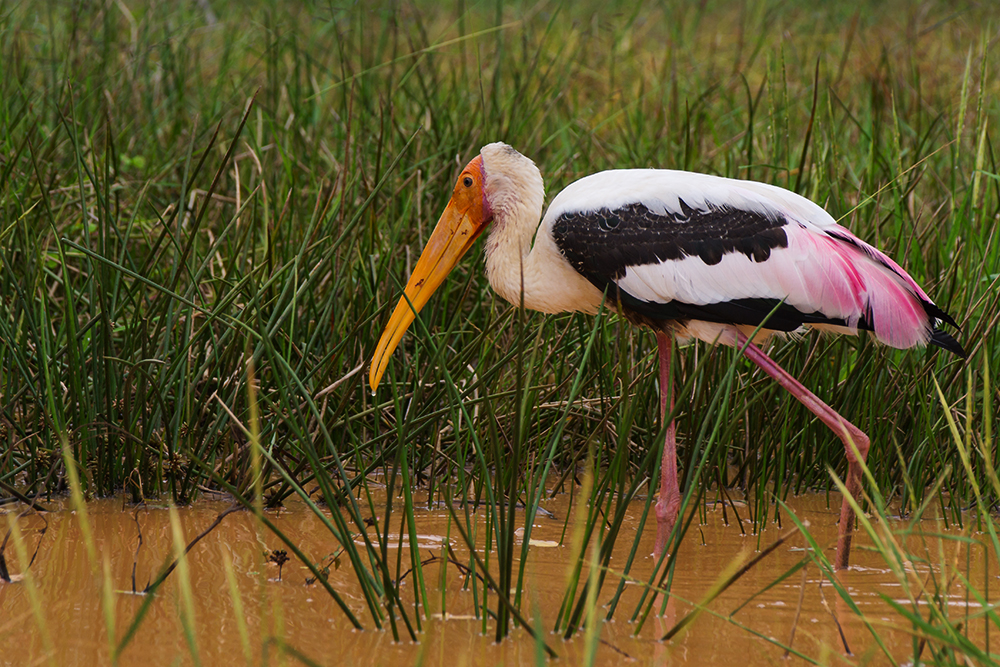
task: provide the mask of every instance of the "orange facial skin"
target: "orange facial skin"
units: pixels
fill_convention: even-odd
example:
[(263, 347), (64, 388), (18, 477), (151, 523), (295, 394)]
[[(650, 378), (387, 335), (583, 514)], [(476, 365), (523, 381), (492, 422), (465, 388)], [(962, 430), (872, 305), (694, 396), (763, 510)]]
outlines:
[(485, 196), (485, 175), (482, 157), (477, 155), (463, 170), (457, 181), (451, 198), (420, 256), (397, 305), (383, 332), (372, 359), (369, 379), (372, 390), (376, 389), (386, 369), (391, 355), (415, 317), (493, 218), (492, 212)]

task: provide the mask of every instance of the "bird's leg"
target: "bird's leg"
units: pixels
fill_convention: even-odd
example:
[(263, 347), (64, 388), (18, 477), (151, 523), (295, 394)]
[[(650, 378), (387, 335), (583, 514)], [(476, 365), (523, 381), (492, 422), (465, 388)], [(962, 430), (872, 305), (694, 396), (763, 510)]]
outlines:
[[(870, 443), (869, 438), (861, 431), (818, 398), (756, 346), (741, 332), (737, 332), (737, 340), (743, 354), (755, 363), (826, 424), (844, 442), (848, 463), (848, 471), (846, 485), (848, 492), (856, 501), (860, 501), (861, 483), (861, 468), (859, 460), (866, 460)], [(854, 513), (846, 496), (842, 503), (835, 565), (835, 569), (845, 569), (848, 565), (854, 520)]]
[[(657, 534), (653, 553), (658, 557), (662, 555), (677, 518), (681, 501), (677, 473), (676, 446), (676, 433), (674, 421), (672, 420), (666, 428), (661, 463), (661, 479), (659, 496), (655, 507), (657, 520)], [(662, 423), (673, 408), (673, 391), (671, 373), (672, 335), (661, 331), (656, 332), (659, 355), (660, 413)]]

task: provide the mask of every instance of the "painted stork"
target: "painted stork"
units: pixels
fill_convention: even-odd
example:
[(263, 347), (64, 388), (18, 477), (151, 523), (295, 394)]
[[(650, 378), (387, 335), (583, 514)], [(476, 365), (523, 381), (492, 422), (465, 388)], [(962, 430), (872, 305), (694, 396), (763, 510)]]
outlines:
[[(488, 224), (494, 224), (485, 246), (487, 276), (495, 292), (513, 304), (546, 313), (573, 312), (595, 313), (604, 302), (635, 324), (647, 325), (657, 333), (661, 420), (673, 406), (670, 372), (672, 338), (739, 346), (740, 351), (807, 407), (843, 441), (849, 464), (846, 487), (856, 500), (861, 494), (861, 466), (869, 448), (869, 438), (778, 366), (756, 344), (773, 334), (809, 328), (852, 334), (865, 329), (886, 345), (901, 349), (932, 344), (966, 357), (958, 341), (935, 327), (939, 321), (958, 327), (896, 262), (843, 227), (817, 204), (785, 189), (767, 184), (672, 170), (636, 169), (603, 171), (575, 181), (556, 196), (540, 223), (544, 194), (543, 180), (535, 163), (504, 143), (491, 143), (465, 167), (378, 343), (370, 370), (370, 384), (374, 391), (407, 327)], [(664, 433), (655, 553), (661, 555), (676, 521), (681, 501), (677, 475), (675, 429), (672, 422)], [(841, 509), (835, 567), (842, 569), (848, 565), (854, 515), (846, 496)]]

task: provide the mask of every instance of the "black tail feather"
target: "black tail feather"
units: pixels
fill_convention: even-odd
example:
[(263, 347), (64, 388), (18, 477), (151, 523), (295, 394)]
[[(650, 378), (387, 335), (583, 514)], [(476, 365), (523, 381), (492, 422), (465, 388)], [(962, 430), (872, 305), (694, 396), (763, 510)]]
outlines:
[(935, 304), (928, 302), (923, 302), (922, 304), (926, 313), (927, 313), (930, 318), (940, 320), (947, 324), (948, 324), (959, 330), (960, 328), (953, 318)]
[[(967, 353), (958, 341), (949, 334), (941, 330), (933, 329), (931, 335), (930, 344), (940, 347), (958, 355), (964, 359), (968, 358)], [(950, 319), (944, 321), (949, 321)]]

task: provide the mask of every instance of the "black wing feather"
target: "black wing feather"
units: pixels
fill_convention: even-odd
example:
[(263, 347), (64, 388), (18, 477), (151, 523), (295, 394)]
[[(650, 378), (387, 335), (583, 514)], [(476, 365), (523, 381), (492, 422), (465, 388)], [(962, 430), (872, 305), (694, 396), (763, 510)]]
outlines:
[(718, 264), (727, 253), (741, 252), (759, 263), (767, 260), (772, 249), (788, 245), (784, 217), (724, 206), (701, 210), (692, 209), (681, 199), (682, 212), (661, 214), (652, 211), (642, 203), (629, 204), (613, 210), (604, 208), (591, 212), (565, 212), (553, 223), (552, 232), (554, 240), (572, 266), (584, 276), (604, 282), (622, 279), (628, 267), (698, 256), (708, 265)]

